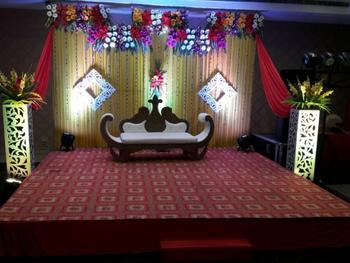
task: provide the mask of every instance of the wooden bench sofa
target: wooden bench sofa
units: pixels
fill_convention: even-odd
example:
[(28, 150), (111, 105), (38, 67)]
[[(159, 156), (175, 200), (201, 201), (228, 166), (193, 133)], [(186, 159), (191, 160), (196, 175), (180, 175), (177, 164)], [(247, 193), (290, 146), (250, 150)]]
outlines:
[(214, 123), (212, 117), (205, 113), (200, 113), (198, 117), (199, 121), (204, 123), (204, 128), (200, 134), (194, 136), (188, 133), (189, 125), (187, 121), (179, 118), (173, 113), (170, 107), (164, 107), (160, 114), (158, 110), (158, 104), (163, 101), (154, 96), (149, 102), (153, 104), (151, 114), (146, 107), (140, 107), (138, 113), (131, 118), (120, 121), (119, 128), (121, 133), (119, 137), (112, 136), (108, 129), (107, 124), (115, 118), (111, 113), (107, 113), (102, 116), (100, 120), (100, 131), (105, 141), (109, 147), (114, 161), (128, 161), (131, 153), (145, 149), (150, 149), (162, 151), (177, 148), (182, 149), (184, 155), (192, 159), (198, 160), (203, 158), (207, 150), (208, 144), (213, 135), (214, 129)]

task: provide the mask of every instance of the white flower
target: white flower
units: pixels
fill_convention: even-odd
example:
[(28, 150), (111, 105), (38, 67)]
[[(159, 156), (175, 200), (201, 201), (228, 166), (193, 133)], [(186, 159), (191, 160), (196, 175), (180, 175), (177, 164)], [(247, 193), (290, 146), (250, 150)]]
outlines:
[(160, 25), (161, 24), (161, 20), (159, 18), (157, 21), (157, 25)]
[(184, 44), (188, 44), (188, 40), (186, 40), (188, 39), (184, 40)]
[(204, 39), (204, 35), (201, 34), (200, 37), (201, 40)]
[(210, 40), (206, 40), (205, 42), (207, 46), (208, 45), (210, 44)]
[(261, 21), (259, 24), (259, 27), (263, 27), (263, 23)]
[(112, 40), (108, 37), (106, 37), (105, 40), (106, 43), (108, 43)]
[(112, 31), (112, 26), (108, 26), (108, 31)]
[(209, 18), (207, 18), (207, 22), (211, 22), (211, 19)]
[(127, 32), (125, 31), (124, 30), (122, 34), (125, 36), (127, 35)]
[(101, 15), (104, 17), (102, 18), (107, 18), (107, 14), (105, 13)]
[(52, 8), (52, 12), (55, 13), (56, 13), (57, 9), (56, 11), (56, 8)]
[(207, 34), (209, 34), (209, 29), (206, 29), (205, 32)]
[(54, 13), (53, 16), (53, 18), (57, 18), (58, 17), (57, 13)]
[(194, 43), (194, 41), (192, 39), (189, 43), (189, 45), (193, 45)]
[(123, 42), (126, 42), (127, 38), (124, 36), (122, 39)]
[(151, 8), (151, 13), (152, 15), (156, 13), (156, 10), (152, 9)]
[(205, 43), (202, 39), (200, 42), (200, 44), (204, 44)]
[(210, 16), (215, 17), (216, 15), (215, 11), (211, 11)]
[(112, 36), (112, 33), (111, 32), (107, 32), (107, 36), (110, 37)]
[(191, 50), (192, 46), (190, 45), (188, 45), (187, 48), (187, 50)]
[(106, 13), (110, 13), (111, 9), (109, 8), (107, 8), (105, 9)]
[(202, 35), (204, 34), (204, 30), (202, 28), (200, 31), (201, 36)]
[(260, 16), (258, 20), (260, 22), (262, 22), (264, 20), (264, 16)]
[(156, 16), (155, 15), (151, 15), (151, 19), (154, 20), (156, 19)]
[(154, 21), (156, 20), (152, 21), (152, 25), (156, 26), (154, 25), (156, 25), (156, 21)]
[(115, 48), (116, 46), (115, 42), (111, 42), (110, 45), (111, 48)]
[(181, 47), (181, 50), (185, 50), (186, 48), (185, 44), (184, 46), (183, 44)]
[(52, 16), (52, 12), (50, 11), (48, 11), (47, 14), (50, 18)]
[(191, 33), (194, 34), (195, 34), (196, 30), (194, 29), (192, 29)]
[(134, 48), (135, 47), (135, 43), (133, 42), (131, 42), (130, 45), (131, 48)]
[(130, 44), (128, 42), (126, 43), (125, 44), (125, 48), (129, 48)]
[(157, 18), (157, 19), (161, 19), (162, 18), (162, 14), (160, 13), (158, 13)]
[(255, 13), (254, 17), (255, 19), (259, 18), (259, 14), (257, 13)]
[(255, 30), (258, 26), (256, 22), (254, 22), (252, 26)]
[(201, 50), (204, 51), (206, 50), (206, 46), (204, 44), (202, 47), (201, 45)]
[(113, 35), (114, 36), (118, 36), (118, 33), (117, 32), (113, 32), (112, 36)]
[(129, 36), (127, 39), (128, 42), (131, 42), (132, 41), (132, 37)]
[(52, 4), (52, 8), (56, 9), (57, 8), (57, 4)]
[(52, 6), (51, 5), (47, 5), (46, 8), (49, 10), (51, 10)]
[(209, 45), (207, 48), (207, 52), (208, 52), (212, 49), (211, 48)]
[(192, 31), (188, 28), (186, 30), (187, 35), (188, 34)]
[(127, 28), (129, 31), (131, 29), (131, 25), (128, 25)]
[(108, 48), (110, 46), (106, 43), (104, 43), (103, 46), (104, 48)]
[(115, 42), (116, 41), (116, 37), (112, 37), (111, 40), (111, 41)]
[(117, 26), (115, 25), (113, 25), (112, 29), (113, 31), (117, 30)]

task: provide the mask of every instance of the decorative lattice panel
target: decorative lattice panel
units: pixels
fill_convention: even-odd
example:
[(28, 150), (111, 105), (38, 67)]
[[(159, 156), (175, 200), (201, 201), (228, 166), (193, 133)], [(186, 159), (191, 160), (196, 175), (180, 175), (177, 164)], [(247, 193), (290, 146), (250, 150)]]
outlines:
[(218, 112), (223, 108), (230, 98), (234, 96), (237, 92), (227, 81), (222, 75), (220, 72), (217, 72), (213, 78), (198, 92), (198, 94), (211, 108), (214, 112)]
[(318, 110), (297, 110), (293, 109), (292, 108), (290, 118), (288, 139), (287, 154), (287, 168), (291, 169), (295, 173), (308, 179), (313, 180), (314, 178), (314, 173), (316, 158), (317, 140), (318, 136), (319, 118), (320, 114)]
[[(91, 69), (84, 78), (75, 85), (74, 88), (79, 94), (85, 97), (87, 101), (89, 101), (91, 108), (95, 111), (102, 106), (102, 105), (106, 100), (110, 98), (115, 91), (115, 88), (108, 82), (103, 78), (101, 74), (96, 71), (95, 69)], [(101, 91), (97, 95), (89, 93), (89, 90), (93, 84), (95, 84), (99, 87)]]
[(34, 167), (33, 134), (32, 131), (32, 114), (31, 107), (26, 104), (18, 104), (14, 105), (8, 104), (3, 104), (3, 115), (4, 129), (5, 145), (7, 169), (8, 177), (19, 179), (29, 176), (30, 172)]

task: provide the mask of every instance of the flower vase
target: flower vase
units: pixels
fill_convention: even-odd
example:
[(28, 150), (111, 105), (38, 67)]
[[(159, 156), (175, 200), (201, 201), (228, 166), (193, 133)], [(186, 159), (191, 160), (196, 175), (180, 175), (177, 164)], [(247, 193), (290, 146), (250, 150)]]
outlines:
[(292, 109), (290, 113), (289, 129), (288, 133), (287, 156), (287, 161), (286, 165), (288, 169), (291, 169), (294, 173), (310, 180), (314, 180), (314, 174), (316, 158), (316, 154), (318, 134), (320, 111), (318, 110), (302, 110)]
[(34, 167), (33, 131), (32, 126), (32, 110), (31, 105), (16, 101), (12, 101), (11, 103), (2, 104), (3, 112), (4, 135), (5, 141), (6, 163), (7, 169), (7, 177), (21, 180), (30, 175), (31, 172)]

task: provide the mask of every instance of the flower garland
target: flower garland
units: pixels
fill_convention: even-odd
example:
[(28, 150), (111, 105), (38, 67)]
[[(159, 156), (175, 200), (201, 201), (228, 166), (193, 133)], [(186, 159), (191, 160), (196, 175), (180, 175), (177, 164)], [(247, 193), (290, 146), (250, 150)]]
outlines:
[(141, 48), (143, 52), (149, 50), (152, 44), (152, 34), (160, 35), (167, 32), (167, 47), (172, 48), (177, 54), (188, 55), (193, 54), (202, 55), (206, 55), (214, 49), (226, 49), (226, 36), (229, 35), (237, 37), (253, 37), (260, 32), (263, 26), (264, 17), (258, 13), (252, 14), (248, 14), (244, 12), (215, 12), (213, 11), (209, 13), (206, 19), (206, 24), (204, 28), (188, 28), (188, 12), (183, 10), (162, 12), (159, 10), (142, 10), (136, 7), (132, 11), (132, 25), (112, 25), (109, 14), (109, 10), (105, 9), (103, 5), (87, 6), (67, 4), (67, 5), (51, 3), (47, 3), (47, 26), (52, 26), (63, 29), (70, 32), (81, 31), (87, 34), (87, 41), (91, 43), (95, 50), (110, 49), (114, 49), (135, 51)]
[(93, 45), (94, 49), (99, 50), (103, 47), (104, 40), (107, 36), (107, 33), (111, 24), (109, 16), (109, 10), (105, 9), (103, 5), (87, 6), (69, 4), (65, 5), (58, 3), (52, 3), (48, 2), (46, 6), (48, 19), (46, 23), (47, 26), (53, 26), (56, 28), (62, 28), (66, 31), (71, 32), (81, 31), (87, 34), (87, 41)]

